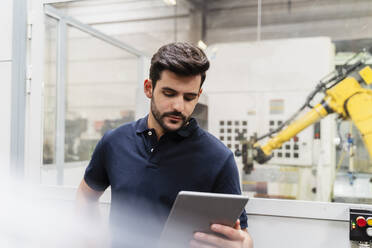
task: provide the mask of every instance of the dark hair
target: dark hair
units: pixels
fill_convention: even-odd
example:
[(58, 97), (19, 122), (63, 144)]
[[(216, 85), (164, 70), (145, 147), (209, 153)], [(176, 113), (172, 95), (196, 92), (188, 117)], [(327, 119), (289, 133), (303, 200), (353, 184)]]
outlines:
[(209, 68), (209, 62), (207, 57), (203, 51), (199, 48), (191, 44), (184, 42), (174, 42), (160, 47), (158, 51), (154, 54), (151, 60), (150, 74), (150, 78), (152, 81), (153, 88), (155, 88), (156, 83), (160, 78), (162, 71), (167, 70), (171, 71), (178, 75), (184, 76), (188, 76), (201, 75), (201, 81), (200, 88), (204, 81), (206, 76), (206, 72)]

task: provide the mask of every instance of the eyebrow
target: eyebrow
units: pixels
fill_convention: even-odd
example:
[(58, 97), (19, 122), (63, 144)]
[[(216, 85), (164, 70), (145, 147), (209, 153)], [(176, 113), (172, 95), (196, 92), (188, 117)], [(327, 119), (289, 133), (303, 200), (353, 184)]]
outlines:
[[(162, 90), (166, 90), (171, 91), (175, 93), (179, 93), (177, 91), (171, 88), (167, 87), (163, 87)], [(184, 95), (195, 96), (199, 95), (198, 94), (193, 92), (186, 92), (188, 93), (184, 93)]]

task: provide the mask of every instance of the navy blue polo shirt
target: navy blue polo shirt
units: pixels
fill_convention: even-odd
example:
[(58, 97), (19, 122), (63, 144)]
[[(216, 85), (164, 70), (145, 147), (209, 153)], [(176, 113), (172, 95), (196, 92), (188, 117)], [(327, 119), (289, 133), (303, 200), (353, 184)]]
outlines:
[[(120, 227), (117, 235), (121, 236), (125, 235), (122, 228), (131, 233), (131, 237), (137, 233), (141, 235), (158, 237), (179, 191), (183, 190), (192, 191), (237, 194), (241, 194), (237, 167), (232, 153), (225, 145), (212, 135), (199, 127), (195, 119), (191, 119), (184, 127), (177, 131), (166, 133), (158, 140), (154, 129), (149, 129), (147, 125), (148, 116), (137, 121), (123, 125), (106, 133), (97, 145), (85, 173), (84, 178), (87, 184), (94, 190), (102, 191), (111, 185), (111, 202), (110, 221), (113, 226)], [(247, 219), (245, 211), (240, 218), (242, 228), (247, 228)]]

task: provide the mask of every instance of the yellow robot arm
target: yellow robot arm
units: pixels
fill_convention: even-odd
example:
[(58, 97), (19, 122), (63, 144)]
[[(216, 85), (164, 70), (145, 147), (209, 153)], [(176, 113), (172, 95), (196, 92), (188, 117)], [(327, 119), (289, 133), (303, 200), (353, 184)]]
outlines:
[(372, 159), (372, 90), (365, 90), (357, 94), (356, 94), (349, 99), (346, 104), (346, 108), (350, 117), (359, 131), (370, 156), (370, 159)]
[(294, 122), (276, 136), (271, 139), (261, 148), (263, 152), (267, 155), (271, 154), (272, 150), (276, 149), (282, 146), (282, 144), (289, 140), (297, 134), (306, 128), (319, 120), (328, 114), (326, 108), (322, 104), (318, 104), (303, 116)]
[(266, 142), (266, 144), (261, 147), (256, 144), (255, 148), (257, 152), (254, 158), (257, 162), (262, 163), (266, 162), (270, 157), (272, 150), (281, 147), (283, 143), (289, 140), (304, 129), (332, 112), (336, 113), (345, 119), (350, 118), (359, 130), (369, 153), (371, 160), (372, 158), (372, 90), (363, 88), (360, 84), (362, 81), (367, 84), (372, 84), (372, 71), (370, 67), (366, 66), (353, 77), (347, 77), (342, 80), (326, 91), (326, 95), (321, 103), (318, 104), (304, 115), (289, 125), (275, 136)]

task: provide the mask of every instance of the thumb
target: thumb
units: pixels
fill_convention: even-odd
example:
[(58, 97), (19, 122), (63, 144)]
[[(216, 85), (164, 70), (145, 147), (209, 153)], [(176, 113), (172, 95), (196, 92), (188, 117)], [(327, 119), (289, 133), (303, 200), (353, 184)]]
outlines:
[(234, 229), (241, 230), (240, 221), (238, 218), (236, 222), (235, 221)]

